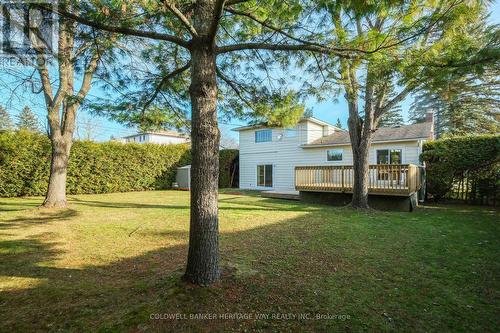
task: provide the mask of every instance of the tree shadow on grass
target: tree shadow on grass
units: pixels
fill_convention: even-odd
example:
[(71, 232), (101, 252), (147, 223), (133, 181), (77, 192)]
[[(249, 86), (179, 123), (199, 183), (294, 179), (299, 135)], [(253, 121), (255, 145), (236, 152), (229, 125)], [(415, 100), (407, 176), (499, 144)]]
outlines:
[[(188, 234), (185, 230), (173, 230), (156, 233), (164, 238), (184, 244), (150, 251), (136, 257), (126, 258), (108, 265), (77, 268), (57, 267), (57, 258), (64, 254), (51, 235), (39, 235), (26, 239), (0, 242), (0, 276), (14, 279), (34, 281), (32, 285), (16, 289), (12, 283), (6, 288), (0, 289), (0, 321), (5, 330), (14, 331), (94, 331), (98, 330), (121, 331), (134, 331), (147, 327), (153, 330), (168, 331), (202, 331), (206, 323), (194, 321), (155, 321), (150, 319), (150, 315), (155, 313), (178, 312), (189, 313), (200, 312), (255, 311), (257, 306), (274, 308), (285, 301), (279, 291), (276, 299), (265, 296), (268, 291), (278, 288), (281, 278), (266, 285), (265, 277), (268, 273), (270, 258), (289, 260), (290, 250), (271, 244), (277, 241), (268, 239), (272, 234), (274, 238), (289, 228), (302, 223), (297, 220), (235, 233), (221, 234), (222, 264), (225, 268), (222, 281), (211, 288), (199, 288), (180, 282), (186, 259)], [(239, 327), (239, 322), (221, 320), (214, 324), (221, 330)], [(139, 230), (130, 237), (149, 239), (153, 235)], [(271, 271), (284, 277), (289, 268), (285, 266), (279, 269), (275, 268)]]
[[(222, 281), (210, 288), (200, 288), (179, 282), (187, 253), (187, 231), (166, 231), (161, 235), (168, 239), (186, 240), (182, 245), (160, 248), (135, 257), (126, 258), (107, 265), (95, 265), (78, 268), (57, 267), (56, 258), (63, 254), (50, 234), (42, 234), (26, 239), (0, 242), (0, 275), (18, 279), (34, 279), (36, 283), (23, 289), (11, 286), (0, 290), (0, 320), (3, 329), (10, 332), (45, 331), (163, 331), (167, 332), (244, 330), (277, 331), (381, 331), (394, 330), (413, 331), (444, 330), (453, 328), (453, 322), (493, 331), (495, 320), (491, 312), (472, 309), (462, 315), (452, 308), (444, 307), (432, 310), (433, 321), (421, 321), (422, 309), (440, 297), (440, 304), (463, 294), (462, 284), (449, 290), (450, 279), (425, 284), (426, 294), (418, 294), (420, 279), (425, 279), (427, 272), (423, 264), (404, 251), (410, 242), (419, 242), (415, 233), (400, 241), (397, 236), (376, 248), (365, 249), (367, 239), (391, 232), (378, 225), (367, 235), (360, 232), (351, 243), (345, 242), (350, 236), (348, 227), (344, 228), (341, 217), (324, 222), (320, 211), (310, 211), (306, 224), (303, 216), (245, 231), (221, 234), (221, 263), (225, 268)], [(256, 313), (318, 313), (349, 314), (354, 318), (350, 321), (283, 320), (151, 320), (152, 314), (228, 313)], [(145, 237), (146, 242), (149, 235), (138, 232), (131, 237)], [(401, 263), (405, 256), (414, 261)], [(425, 257), (427, 249), (421, 248), (421, 255)], [(389, 313), (393, 319), (389, 320), (383, 313)], [(394, 290), (410, 290), (405, 294)], [(437, 273), (433, 267), (434, 280)], [(440, 291), (445, 284), (448, 289)]]
[(24, 201), (20, 202), (18, 201), (12, 202), (6, 201), (4, 202), (0, 202), (0, 212), (4, 212), (21, 211), (34, 208), (40, 206), (41, 202), (34, 202)]
[(53, 222), (58, 221), (67, 221), (77, 216), (78, 212), (73, 209), (63, 209), (51, 210), (41, 209), (36, 211), (38, 215), (34, 216), (20, 216), (2, 221), (0, 221), (0, 229), (7, 229), (22, 228), (32, 226), (38, 224)]
[[(285, 211), (310, 211), (312, 206), (307, 204), (299, 204), (291, 206), (289, 201), (277, 199), (264, 199), (254, 202), (248, 203), (243, 201), (239, 202), (227, 199), (219, 199), (219, 203), (222, 203), (219, 208), (223, 210), (254, 211), (258, 210), (263, 211), (274, 211), (278, 210)], [(81, 205), (92, 207), (121, 209), (125, 208), (138, 209), (189, 209), (190, 205), (149, 204), (126, 202), (113, 202), (105, 201), (87, 200), (76, 198), (72, 198), (71, 201)], [(327, 205), (322, 208), (328, 207)]]
[(111, 202), (107, 201), (87, 200), (76, 198), (71, 198), (71, 202), (77, 203), (78, 205), (82, 205), (91, 207), (114, 208), (120, 209), (124, 208), (141, 209), (189, 209), (189, 205), (179, 205), (157, 204), (147, 204), (131, 202)]

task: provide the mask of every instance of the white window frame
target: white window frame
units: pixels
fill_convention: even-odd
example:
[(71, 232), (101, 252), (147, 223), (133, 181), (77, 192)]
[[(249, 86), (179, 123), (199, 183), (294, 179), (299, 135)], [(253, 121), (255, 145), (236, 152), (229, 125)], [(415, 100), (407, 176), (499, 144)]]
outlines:
[(393, 150), (400, 150), (401, 152), (401, 164), (405, 164), (406, 158), (405, 153), (405, 149), (402, 147), (389, 147), (387, 148), (377, 148), (376, 147), (374, 156), (375, 162), (374, 160), (375, 164), (378, 164), (377, 155), (378, 155), (378, 151), (383, 150), (388, 150), (389, 152), (389, 166), (391, 163), (390, 151)]
[[(331, 163), (337, 163), (342, 162), (344, 161), (343, 157), (344, 153), (344, 149), (340, 148), (336, 149), (327, 149), (325, 152), (326, 154), (325, 158), (326, 162)], [(341, 153), (342, 158), (339, 160), (328, 160), (328, 152), (333, 150), (340, 151)]]
[[(255, 185), (256, 183), (256, 188), (261, 189), (268, 189), (266, 190), (272, 189), (274, 188), (275, 180), (275, 164), (271, 163), (257, 163), (255, 167), (255, 172), (256, 180)], [(264, 184), (265, 182), (265, 166), (267, 165), (271, 165), (272, 169), (272, 184), (270, 187), (266, 186), (263, 186), (259, 185), (259, 179), (258, 170), (259, 166), (264, 166)]]
[[(272, 129), (264, 129), (260, 130), (256, 130), (254, 133), (254, 143), (259, 144), (257, 143), (261, 143), (272, 142), (273, 138), (272, 135), (273, 137)], [(257, 133), (261, 132), (270, 132), (270, 140), (268, 141), (257, 141)]]

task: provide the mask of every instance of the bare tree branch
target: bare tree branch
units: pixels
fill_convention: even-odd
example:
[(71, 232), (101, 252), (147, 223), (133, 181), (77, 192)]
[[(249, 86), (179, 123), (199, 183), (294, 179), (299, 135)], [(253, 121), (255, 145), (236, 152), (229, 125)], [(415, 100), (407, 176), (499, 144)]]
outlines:
[(214, 15), (211, 26), (209, 30), (209, 35), (208, 33), (209, 38), (214, 39), (218, 29), (220, 19), (222, 15), (226, 1), (227, 0), (217, 0), (216, 5), (215, 3)]
[(234, 82), (222, 73), (223, 72), (218, 69), (220, 68), (216, 68), (216, 72), (219, 77), (235, 92), (239, 99), (245, 103), (251, 110), (255, 110), (251, 102), (246, 99), (243, 95), (241, 91)]
[(303, 44), (311, 45), (315, 45), (319, 47), (324, 47), (323, 45), (316, 43), (304, 40), (294, 36), (288, 33), (281, 28), (276, 27), (271, 25), (265, 21), (260, 19), (254, 15), (250, 13), (248, 13), (230, 8), (225, 8), (224, 10), (232, 14), (246, 17), (273, 31), (278, 32), (278, 33)]
[(119, 33), (123, 34), (160, 40), (168, 41), (183, 47), (189, 49), (190, 45), (190, 42), (176, 36), (164, 33), (159, 33), (151, 31), (140, 30), (124, 27), (120, 27), (107, 25), (99, 22), (93, 21), (87, 19), (66, 11), (60, 8), (55, 9), (51, 7), (40, 4), (34, 4), (32, 5), (41, 8), (45, 10), (54, 12), (61, 16), (65, 17), (85, 25), (98, 29), (114, 33)]
[(98, 63), (100, 59), (100, 55), (96, 52), (90, 61), (85, 71), (80, 89), (76, 96), (77, 98), (78, 103), (84, 98), (85, 98), (89, 91), (91, 86), (91, 82), (94, 74), (97, 68)]
[(192, 24), (189, 20), (171, 1), (167, 0), (163, 0), (162, 3), (174, 14), (189, 31), (192, 36), (197, 37), (200, 35), (198, 33)]
[(270, 44), (263, 42), (250, 42), (248, 43), (243, 43), (228, 45), (217, 47), (217, 53), (219, 54), (243, 50), (258, 49), (264, 50), (285, 51), (308, 51), (326, 54), (334, 54), (340, 57), (347, 58), (353, 58), (356, 51), (366, 52), (364, 51), (351, 49), (339, 48), (335, 48), (323, 46), (304, 44)]
[(191, 66), (191, 62), (190, 61), (183, 66), (176, 69), (165, 76), (161, 79), (152, 95), (146, 102), (143, 107), (142, 112), (143, 113), (144, 113), (151, 103), (155, 100), (157, 96), (163, 88), (163, 86), (167, 81), (176, 76), (187, 70)]
[(375, 111), (375, 119), (376, 119), (380, 118), (383, 114), (392, 108), (405, 99), (408, 95), (415, 87), (416, 86), (412, 84), (408, 84), (401, 92), (383, 106), (379, 108), (379, 109)]

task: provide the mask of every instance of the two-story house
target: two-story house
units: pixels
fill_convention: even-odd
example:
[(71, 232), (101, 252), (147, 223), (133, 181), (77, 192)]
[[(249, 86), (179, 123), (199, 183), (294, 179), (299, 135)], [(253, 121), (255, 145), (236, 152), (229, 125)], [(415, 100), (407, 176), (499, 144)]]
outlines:
[[(298, 177), (304, 178), (304, 182), (315, 185), (315, 188), (326, 191), (335, 182), (345, 184), (352, 181), (352, 175), (343, 170), (344, 166), (352, 166), (353, 158), (349, 135), (347, 131), (315, 118), (304, 118), (294, 128), (270, 128), (260, 125), (235, 128), (239, 133), (240, 157), (239, 183), (241, 189), (273, 190), (278, 191), (295, 191), (298, 187), (296, 181)], [(433, 123), (432, 114), (428, 114), (427, 122), (391, 128), (379, 128), (374, 134), (369, 156), (370, 164), (381, 165), (374, 177), (373, 186), (381, 186), (388, 182), (396, 181), (396, 186), (402, 187), (402, 182), (412, 181), (407, 179), (409, 174), (407, 165), (420, 165), (419, 159), (424, 141), (433, 139)], [(313, 167), (318, 167), (308, 173), (296, 173), (303, 167)], [(382, 166), (391, 165), (398, 166), (397, 173)], [(322, 166), (338, 166), (338, 168), (326, 168)]]

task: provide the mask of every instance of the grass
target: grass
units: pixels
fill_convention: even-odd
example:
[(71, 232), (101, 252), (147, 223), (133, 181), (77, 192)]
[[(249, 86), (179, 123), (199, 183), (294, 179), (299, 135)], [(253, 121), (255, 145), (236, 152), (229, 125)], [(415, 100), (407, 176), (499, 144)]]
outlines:
[[(431, 331), (494, 332), (500, 327), (499, 312), (500, 241), (498, 210), (458, 206), (429, 206), (412, 213), (357, 212), (349, 209), (309, 205), (296, 202), (261, 198), (246, 192), (225, 192), (220, 195), (220, 237), (223, 274), (221, 282), (210, 288), (201, 288), (180, 283), (187, 251), (189, 213), (187, 192), (164, 191), (71, 196), (71, 208), (64, 210), (39, 210), (40, 198), (0, 199), (0, 332), (53, 331), (147, 332), (200, 331), (343, 331), (347, 332), (368, 331), (427, 332)], [(216, 314), (216, 319), (189, 319), (195, 313)], [(285, 319), (277, 314), (302, 314), (310, 318)], [(168, 319), (169, 314), (177, 314), (188, 319)], [(231, 319), (231, 314), (245, 315), (244, 319)], [(219, 314), (227, 314), (225, 319), (218, 318)]]

